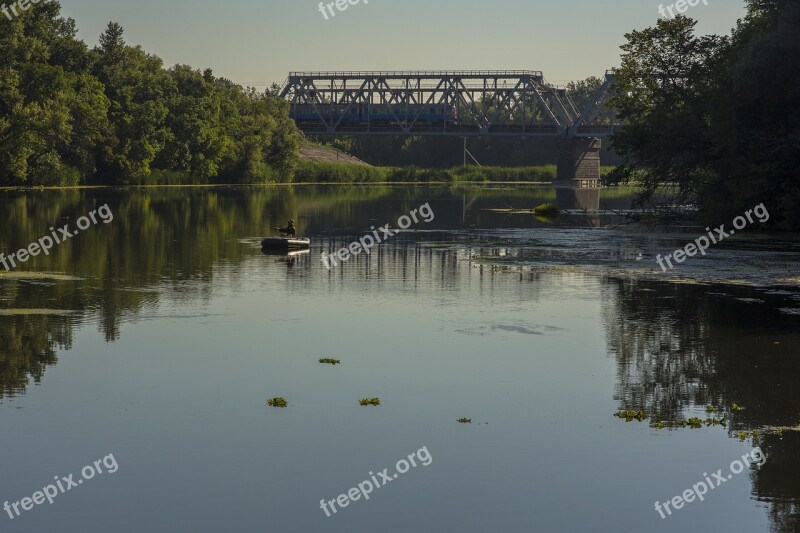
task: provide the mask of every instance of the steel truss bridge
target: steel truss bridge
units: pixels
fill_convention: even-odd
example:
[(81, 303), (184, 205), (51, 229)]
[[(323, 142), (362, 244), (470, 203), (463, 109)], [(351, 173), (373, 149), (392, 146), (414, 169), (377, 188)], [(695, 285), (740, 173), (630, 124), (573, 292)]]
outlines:
[(437, 71), (401, 72), (294, 72), (290, 74), (279, 95), (291, 104), (290, 114), (301, 131), (309, 135), (342, 135), (489, 136), (595, 138), (610, 136), (619, 125), (613, 109), (607, 106), (612, 94), (613, 74), (606, 72), (604, 82), (584, 109), (576, 109), (566, 89), (548, 84), (540, 71)]

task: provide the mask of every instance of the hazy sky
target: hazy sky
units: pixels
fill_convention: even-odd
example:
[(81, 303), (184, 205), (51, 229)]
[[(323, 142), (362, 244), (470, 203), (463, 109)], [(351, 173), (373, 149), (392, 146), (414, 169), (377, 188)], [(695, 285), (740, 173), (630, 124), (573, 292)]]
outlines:
[[(110, 19), (123, 25), (128, 43), (142, 45), (144, 49), (161, 57), (167, 66), (182, 63), (198, 68), (212, 68), (216, 75), (261, 88), (273, 82), (282, 83), (290, 70), (485, 69), (541, 70), (549, 82), (559, 84), (593, 75), (602, 75), (606, 69), (617, 65), (624, 32), (654, 25), (658, 17), (658, 5), (665, 0), (485, 0), (369, 0), (360, 2), (326, 21), (318, 9), (318, 0), (62, 0), (63, 14), (76, 19), (81, 38), (93, 46)], [(701, 33), (727, 33), (745, 13), (743, 0), (706, 0), (686, 13), (698, 20)]]

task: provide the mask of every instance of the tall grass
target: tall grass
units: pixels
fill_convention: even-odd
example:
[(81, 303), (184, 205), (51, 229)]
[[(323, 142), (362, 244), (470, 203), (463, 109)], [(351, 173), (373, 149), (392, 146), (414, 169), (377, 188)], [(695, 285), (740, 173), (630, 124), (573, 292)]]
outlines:
[[(421, 169), (414, 167), (398, 168), (316, 162), (305, 162), (300, 164), (294, 176), (294, 183), (399, 183), (403, 182), (422, 183), (496, 182), (552, 182), (556, 177), (556, 165), (546, 165), (526, 167), (457, 167), (450, 169)], [(614, 167), (602, 167), (601, 175), (607, 174)]]

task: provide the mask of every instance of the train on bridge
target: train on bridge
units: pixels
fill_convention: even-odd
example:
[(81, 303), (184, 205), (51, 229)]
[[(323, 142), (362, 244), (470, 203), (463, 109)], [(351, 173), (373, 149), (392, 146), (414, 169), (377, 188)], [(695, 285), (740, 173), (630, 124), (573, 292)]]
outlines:
[(289, 113), (301, 131), (309, 135), (409, 135), (567, 137), (586, 138), (603, 137), (612, 135), (617, 124), (614, 110), (607, 105), (612, 93), (613, 74), (607, 73), (603, 83), (579, 111), (565, 89), (549, 85), (540, 71), (392, 71), (388, 72), (291, 72), (279, 94), (289, 103)]

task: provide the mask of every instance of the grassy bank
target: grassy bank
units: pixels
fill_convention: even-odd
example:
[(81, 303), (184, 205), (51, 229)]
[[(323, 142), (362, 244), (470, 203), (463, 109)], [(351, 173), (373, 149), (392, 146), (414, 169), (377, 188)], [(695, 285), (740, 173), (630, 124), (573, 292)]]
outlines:
[[(449, 169), (421, 169), (413, 167), (398, 168), (312, 162), (302, 162), (295, 174), (293, 183), (372, 183), (431, 182), (453, 183), (464, 182), (552, 182), (556, 177), (556, 165), (548, 165), (525, 167), (457, 167)], [(601, 167), (601, 175), (608, 174), (614, 167)]]
[[(358, 164), (317, 162), (303, 161), (298, 166), (290, 180), (284, 175), (273, 173), (270, 180), (259, 182), (212, 180), (202, 177), (194, 177), (182, 172), (158, 170), (152, 171), (146, 178), (132, 179), (128, 185), (133, 186), (185, 186), (299, 184), (364, 184), (407, 183), (438, 183), (445, 184), (537, 182), (550, 183), (556, 178), (556, 165), (548, 165), (521, 167), (457, 167), (449, 169), (425, 169), (413, 167), (380, 167)], [(0, 187), (0, 189), (43, 189), (60, 188), (56, 186), (38, 186), (34, 187)], [(615, 167), (601, 167), (601, 177), (607, 174)], [(115, 186), (97, 183), (86, 187)], [(74, 187), (65, 184), (65, 188)]]

